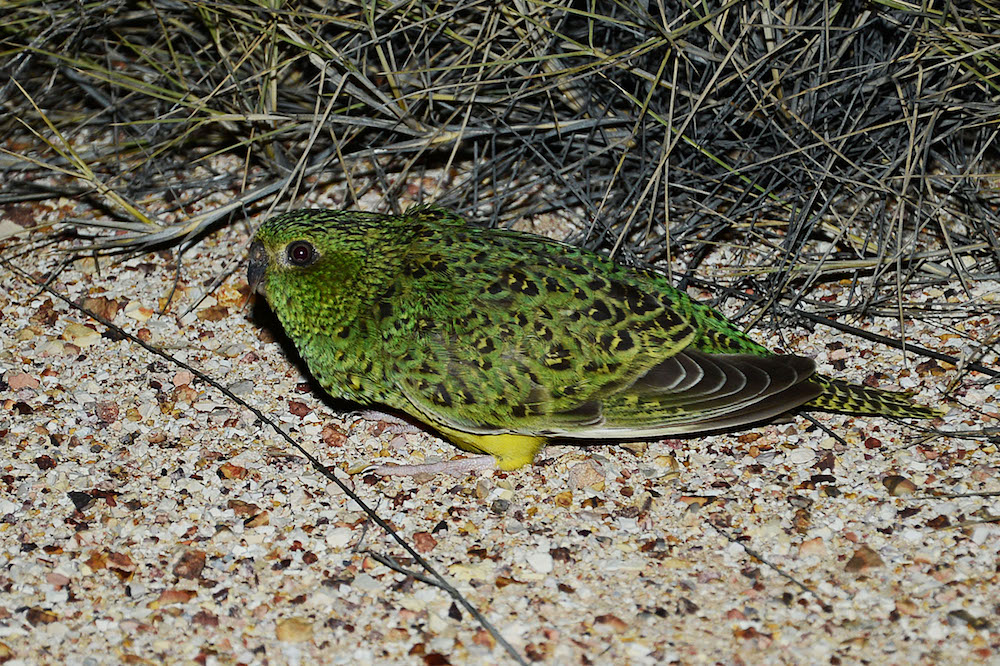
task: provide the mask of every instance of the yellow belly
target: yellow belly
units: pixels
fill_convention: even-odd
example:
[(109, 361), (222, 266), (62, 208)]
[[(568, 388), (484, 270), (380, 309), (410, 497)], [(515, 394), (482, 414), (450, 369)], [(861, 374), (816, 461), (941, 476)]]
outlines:
[(537, 454), (544, 446), (546, 442), (545, 437), (519, 434), (479, 435), (463, 432), (442, 426), (437, 426), (438, 430), (445, 435), (458, 447), (469, 452), (492, 455), (496, 460), (498, 469), (509, 471), (531, 464)]

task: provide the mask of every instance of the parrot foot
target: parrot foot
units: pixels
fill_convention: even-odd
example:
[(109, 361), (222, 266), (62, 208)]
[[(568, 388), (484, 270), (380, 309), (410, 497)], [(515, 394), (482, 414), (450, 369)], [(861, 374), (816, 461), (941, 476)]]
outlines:
[(379, 434), (385, 433), (391, 436), (425, 432), (427, 431), (394, 414), (372, 409), (366, 409), (357, 412), (359, 420), (352, 423), (351, 428), (352, 428), (362, 421), (367, 422), (374, 422), (380, 429)]
[(449, 474), (455, 476), (464, 476), (474, 472), (490, 471), (497, 469), (496, 460), (492, 455), (479, 455), (435, 463), (415, 465), (394, 465), (390, 464), (370, 465), (363, 469), (363, 473), (372, 473), (382, 476), (405, 476)]

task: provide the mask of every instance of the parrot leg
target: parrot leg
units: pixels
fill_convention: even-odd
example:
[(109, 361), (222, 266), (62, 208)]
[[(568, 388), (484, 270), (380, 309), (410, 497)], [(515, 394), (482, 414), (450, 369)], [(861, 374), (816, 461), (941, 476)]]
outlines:
[(367, 467), (362, 471), (382, 476), (414, 476), (422, 474), (434, 475), (441, 474), (449, 474), (455, 476), (464, 476), (474, 472), (490, 471), (497, 468), (496, 459), (491, 455), (479, 455), (435, 463), (414, 465), (395, 465), (387, 464)]
[(427, 431), (394, 414), (372, 409), (367, 409), (357, 412), (359, 419), (351, 424), (352, 429), (362, 422), (374, 422), (383, 426), (381, 432), (390, 435), (408, 434), (425, 432)]
[[(406, 476), (448, 474), (455, 476), (464, 476), (470, 473), (496, 470), (511, 471), (531, 464), (546, 441), (544, 437), (511, 433), (484, 435), (464, 432), (436, 423), (436, 429), (460, 449), (477, 455), (444, 462), (415, 465), (369, 465), (350, 473), (372, 473), (382, 476)], [(365, 412), (363, 417), (390, 422), (385, 429), (400, 432), (420, 429), (397, 417), (379, 412)]]

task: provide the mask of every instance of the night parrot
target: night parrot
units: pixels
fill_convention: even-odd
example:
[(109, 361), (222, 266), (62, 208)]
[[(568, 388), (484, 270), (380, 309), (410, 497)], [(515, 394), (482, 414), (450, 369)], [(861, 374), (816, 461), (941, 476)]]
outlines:
[[(550, 440), (631, 440), (728, 429), (766, 420), (796, 408), (898, 417), (931, 418), (942, 410), (913, 403), (908, 395), (851, 384), (817, 374), (814, 361), (803, 356), (775, 354), (755, 342), (718, 312), (672, 287), (664, 275), (645, 268), (627, 267), (591, 251), (530, 234), (469, 226), (458, 215), (439, 208), (417, 207), (401, 215), (329, 210), (301, 210), (272, 217), (259, 228), (251, 246), (248, 279), (252, 289), (265, 297), (316, 379), (331, 396), (370, 406), (390, 406), (431, 427), (465, 451), (486, 455), (445, 464), (444, 471), (497, 468), (508, 471), (529, 464)], [(407, 471), (442, 471), (439, 467), (405, 466)], [(380, 474), (404, 469), (383, 465)]]

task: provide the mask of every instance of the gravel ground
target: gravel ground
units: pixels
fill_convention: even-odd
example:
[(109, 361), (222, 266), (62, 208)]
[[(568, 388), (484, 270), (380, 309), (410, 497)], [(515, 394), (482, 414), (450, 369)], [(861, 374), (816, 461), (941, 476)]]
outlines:
[[(165, 251), (119, 262), (78, 259), (57, 276), (53, 288), (220, 382), (270, 417), (342, 478), (467, 598), (526, 660), (554, 663), (995, 663), (999, 659), (997, 441), (922, 434), (928, 424), (823, 414), (814, 417), (841, 440), (801, 417), (730, 434), (635, 444), (547, 448), (532, 468), (460, 478), (384, 479), (342, 472), (367, 461), (420, 462), (453, 457), (458, 451), (433, 436), (362, 418), (321, 397), (261, 309), (241, 308), (247, 285), (239, 270), (187, 315), (206, 285), (247, 242), (245, 229), (232, 226), (186, 252), (178, 285), (176, 257)], [(379, 563), (386, 554), (410, 571), (420, 569), (351, 499), (252, 414), (189, 372), (111, 333), (6, 268), (0, 268), (0, 441), (3, 469), (0, 478), (0, 663), (502, 663), (510, 659), (490, 633), (444, 591)], [(817, 328), (754, 334), (764, 344), (815, 357), (825, 373), (916, 392), (923, 402), (952, 406), (936, 428), (981, 433), (999, 420), (996, 379)], [(942, 288), (911, 294), (913, 301), (973, 301), (983, 314), (949, 327), (914, 320), (904, 331), (908, 341), (957, 356), (972, 354), (996, 336), (999, 284), (982, 282), (967, 292)], [(15, 257), (14, 264), (39, 277), (59, 256), (34, 252)], [(898, 321), (877, 319), (850, 323), (898, 337)], [(846, 288), (834, 282), (815, 294), (830, 301), (846, 298)], [(15, 224), (8, 206), (3, 225)], [(997, 368), (995, 353), (982, 362)]]

